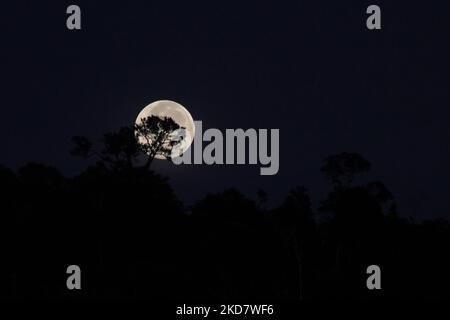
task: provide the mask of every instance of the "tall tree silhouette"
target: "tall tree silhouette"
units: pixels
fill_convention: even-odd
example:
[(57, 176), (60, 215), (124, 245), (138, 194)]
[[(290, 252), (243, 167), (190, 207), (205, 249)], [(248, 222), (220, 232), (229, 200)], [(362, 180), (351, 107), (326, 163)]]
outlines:
[(177, 129), (182, 129), (172, 118), (168, 117), (161, 118), (156, 116), (151, 116), (146, 118), (141, 119), (141, 122), (130, 127), (123, 127), (115, 132), (105, 134), (103, 138), (103, 148), (99, 151), (93, 149), (93, 143), (85, 137), (81, 136), (75, 136), (71, 139), (75, 146), (71, 151), (72, 155), (79, 156), (83, 158), (87, 158), (95, 156), (101, 161), (114, 169), (124, 169), (139, 166), (142, 155), (145, 155), (146, 159), (141, 167), (147, 170), (149, 169), (155, 157), (170, 159), (174, 147), (183, 140), (183, 134), (177, 134)]
[[(376, 256), (376, 252), (380, 249), (379, 237), (382, 232), (384, 216), (388, 213), (395, 213), (395, 206), (392, 195), (382, 182), (378, 181), (362, 184), (354, 184), (355, 179), (358, 175), (368, 172), (372, 165), (360, 155), (355, 153), (340, 153), (326, 158), (321, 170), (332, 182), (334, 187), (328, 196), (321, 204), (320, 210), (324, 212), (332, 212), (334, 216), (332, 232), (336, 248), (335, 255), (335, 271), (341, 275), (337, 278), (347, 283), (347, 290), (351, 289), (351, 282), (358, 270), (362, 268), (367, 252), (371, 252), (372, 257)], [(354, 284), (356, 289), (357, 284), (355, 279)], [(343, 287), (341, 282), (337, 287)]]
[(314, 228), (314, 221), (312, 216), (311, 201), (306, 188), (302, 186), (300, 186), (291, 190), (289, 194), (281, 206), (275, 210), (275, 214), (278, 218), (284, 240), (293, 252), (295, 257), (298, 271), (298, 294), (300, 299), (303, 299), (304, 295), (304, 255), (307, 244), (306, 243), (312, 236), (312, 231)]

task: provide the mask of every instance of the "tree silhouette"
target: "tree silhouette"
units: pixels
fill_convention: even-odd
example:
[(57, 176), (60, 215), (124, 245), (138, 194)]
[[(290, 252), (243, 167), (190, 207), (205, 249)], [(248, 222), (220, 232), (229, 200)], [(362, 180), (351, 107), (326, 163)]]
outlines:
[(283, 203), (275, 212), (275, 213), (279, 220), (284, 240), (294, 253), (298, 271), (298, 294), (300, 299), (303, 299), (304, 295), (304, 259), (307, 239), (311, 238), (314, 227), (314, 223), (311, 206), (311, 201), (306, 188), (302, 186), (299, 186), (291, 190), (289, 194)]
[(140, 148), (142, 152), (148, 155), (148, 158), (144, 166), (145, 168), (149, 168), (154, 158), (158, 156), (169, 159), (171, 158), (173, 147), (183, 140), (183, 135), (175, 135), (176, 131), (181, 128), (172, 118), (168, 117), (160, 118), (156, 116), (152, 116), (141, 119), (141, 123), (135, 125), (134, 127)]
[(325, 164), (321, 167), (321, 171), (331, 180), (333, 184), (340, 186), (349, 186), (353, 181), (356, 175), (369, 171), (371, 167), (370, 163), (366, 160), (360, 155), (356, 153), (350, 153), (344, 152), (339, 154), (330, 156), (324, 159)]
[[(357, 175), (369, 171), (371, 166), (369, 162), (360, 155), (356, 153), (342, 153), (325, 158), (325, 163), (321, 169), (332, 182), (334, 184), (334, 188), (328, 196), (326, 200), (322, 201), (321, 210), (326, 211), (334, 212), (338, 220), (348, 223), (360, 219), (364, 219), (370, 216), (370, 212), (376, 212), (380, 214), (395, 213), (395, 207), (393, 195), (381, 181), (376, 181), (370, 182), (365, 185), (351, 185)], [(372, 206), (371, 211), (367, 206)]]
[(371, 164), (357, 153), (342, 153), (327, 157), (321, 170), (332, 182), (334, 187), (325, 200), (321, 202), (320, 211), (325, 212), (330, 212), (334, 214), (334, 221), (332, 229), (332, 236), (335, 247), (335, 270), (340, 276), (336, 277), (340, 282), (337, 287), (343, 287), (343, 282), (347, 283), (346, 290), (357, 289), (357, 282), (355, 269), (363, 267), (367, 252), (371, 252), (372, 257), (378, 254), (380, 246), (380, 241), (379, 237), (383, 232), (384, 221), (387, 214), (395, 215), (395, 205), (393, 196), (383, 183), (379, 181), (370, 182), (366, 184), (353, 184), (357, 175), (370, 171)]
[[(95, 151), (91, 142), (83, 137), (74, 137), (75, 147), (71, 153), (85, 158), (96, 155), (100, 160), (76, 176), (67, 178), (54, 167), (30, 162), (14, 172), (0, 165), (0, 247), (3, 257), (0, 267), (0, 297), (17, 298), (104, 298), (243, 299), (303, 299), (337, 297), (368, 298), (391, 297), (414, 298), (447, 298), (450, 284), (448, 252), (450, 247), (450, 226), (444, 219), (418, 223), (396, 215), (395, 199), (387, 187), (379, 180), (361, 181), (357, 176), (368, 171), (371, 165), (360, 154), (343, 153), (326, 158), (322, 170), (331, 181), (332, 189), (318, 209), (331, 214), (315, 218), (315, 206), (306, 187), (293, 188), (280, 206), (266, 208), (269, 195), (259, 189), (255, 202), (234, 188), (206, 196), (188, 209), (178, 199), (167, 178), (143, 167), (155, 157), (167, 155), (174, 142), (172, 129), (178, 128), (170, 121), (154, 119), (143, 125), (149, 128), (137, 133), (135, 126), (104, 135), (99, 151)], [(65, 287), (60, 275), (74, 261), (87, 271), (83, 277), (84, 289), (75, 295)], [(367, 290), (365, 285), (367, 265), (381, 265), (385, 285), (381, 291)], [(151, 145), (139, 142), (145, 137), (159, 142)]]
[(146, 118), (142, 118), (140, 123), (135, 124), (131, 127), (122, 127), (116, 132), (108, 133), (103, 136), (103, 148), (99, 151), (93, 149), (93, 143), (85, 137), (81, 136), (75, 136), (71, 139), (75, 146), (71, 151), (71, 155), (87, 158), (95, 156), (114, 169), (129, 169), (138, 166), (140, 158), (143, 154), (147, 158), (141, 167), (147, 170), (149, 169), (155, 157), (159, 157), (169, 159), (171, 158), (173, 148), (182, 141), (183, 135), (176, 130), (183, 129), (172, 118), (168, 117), (161, 118), (156, 116), (151, 116)]
[(265, 204), (266, 204), (268, 200), (268, 196), (267, 192), (262, 189), (258, 189), (256, 193), (257, 203), (259, 209), (262, 209)]

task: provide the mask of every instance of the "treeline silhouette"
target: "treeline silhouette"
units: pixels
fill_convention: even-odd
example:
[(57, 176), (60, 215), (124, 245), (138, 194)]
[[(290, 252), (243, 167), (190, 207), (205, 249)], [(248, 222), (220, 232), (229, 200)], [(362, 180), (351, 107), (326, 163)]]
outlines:
[[(117, 137), (109, 136), (109, 149), (102, 150), (100, 159), (75, 177), (66, 177), (53, 167), (35, 163), (27, 164), (16, 171), (0, 166), (0, 219), (1, 235), (0, 293), (3, 298), (59, 298), (64, 299), (151, 298), (187, 300), (287, 300), (329, 298), (448, 298), (450, 237), (449, 224), (444, 220), (415, 222), (397, 215), (394, 197), (381, 181), (370, 181), (370, 163), (357, 153), (341, 153), (323, 159), (322, 174), (329, 178), (331, 191), (321, 202), (318, 211), (314, 210), (307, 188), (299, 186), (291, 190), (282, 204), (275, 208), (266, 208), (268, 196), (263, 190), (258, 191), (254, 200), (233, 188), (214, 194), (209, 194), (193, 206), (185, 207), (177, 198), (166, 178), (153, 172), (148, 166), (134, 166), (117, 145)], [(66, 286), (66, 268), (74, 263), (82, 269), (82, 290), (69, 291)], [(366, 268), (373, 264), (381, 266), (381, 290), (368, 290), (366, 286)], [(87, 156), (90, 142), (77, 136), (74, 154)], [(364, 173), (367, 179), (357, 179)]]

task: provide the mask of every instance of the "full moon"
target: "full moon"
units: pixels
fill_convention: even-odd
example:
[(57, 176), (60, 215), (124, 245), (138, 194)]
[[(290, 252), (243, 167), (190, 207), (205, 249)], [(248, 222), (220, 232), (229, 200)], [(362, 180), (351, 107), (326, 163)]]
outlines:
[[(160, 100), (151, 103), (141, 110), (136, 120), (136, 124), (141, 124), (143, 119), (152, 116), (156, 116), (160, 118), (169, 117), (181, 127), (184, 128), (184, 139), (172, 148), (176, 152), (173, 152), (174, 157), (179, 156), (185, 152), (191, 144), (195, 135), (195, 125), (192, 117), (188, 110), (180, 104), (169, 100)], [(167, 159), (163, 154), (157, 154), (154, 158), (161, 159)], [(144, 141), (140, 140), (140, 143), (147, 143)], [(177, 134), (175, 131), (173, 134)]]

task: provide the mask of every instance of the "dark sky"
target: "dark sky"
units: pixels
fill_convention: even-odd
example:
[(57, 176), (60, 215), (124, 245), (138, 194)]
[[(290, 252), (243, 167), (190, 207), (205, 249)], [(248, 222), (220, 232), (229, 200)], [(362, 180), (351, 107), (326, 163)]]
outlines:
[[(395, 1), (244, 1), (234, 3), (223, 1), (196, 2), (192, 1), (21, 1), (1, 5), (1, 73), (0, 162), (14, 169), (30, 160), (54, 165), (69, 175), (79, 172), (86, 165), (69, 155), (71, 135), (85, 135), (98, 140), (103, 133), (132, 123), (140, 110), (150, 102), (161, 99), (174, 100), (186, 106), (196, 120), (202, 120), (205, 128), (279, 128), (281, 141), (280, 170), (276, 176), (259, 176), (259, 166), (174, 166), (169, 163), (157, 163), (154, 169), (169, 176), (180, 198), (189, 204), (209, 191), (217, 191), (235, 185), (251, 196), (260, 187), (268, 191), (274, 204), (278, 203), (291, 187), (302, 183), (309, 188), (316, 204), (330, 188), (320, 171), (321, 161), (325, 156), (344, 151), (360, 153), (372, 163), (373, 169), (369, 178), (381, 179), (396, 196), (401, 214), (421, 218), (450, 216), (450, 128), (450, 86), (449, 2)], [(367, 6), (376, 3), (382, 8), (382, 31), (368, 31), (365, 25)], [(66, 30), (66, 6), (77, 3), (82, 9), (82, 31)]]

